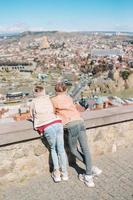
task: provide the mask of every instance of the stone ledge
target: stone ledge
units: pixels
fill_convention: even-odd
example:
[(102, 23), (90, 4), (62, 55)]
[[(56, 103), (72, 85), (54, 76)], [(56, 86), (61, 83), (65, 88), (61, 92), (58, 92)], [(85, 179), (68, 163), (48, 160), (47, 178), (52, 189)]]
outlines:
[[(51, 161), (45, 139), (43, 142), (40, 138), (37, 132), (33, 131), (32, 123), (25, 121), (20, 122), (14, 123), (6, 125), (2, 125), (0, 131), (0, 168), (0, 186), (8, 184), (12, 182), (22, 182), (26, 179), (31, 177), (48, 173), (51, 167)], [(133, 128), (133, 106), (129, 106), (127, 107), (117, 108), (113, 108), (105, 110), (101, 110), (90, 112), (86, 112), (82, 113), (86, 123), (87, 129), (87, 141), (89, 145), (91, 153), (93, 159), (95, 159), (99, 156), (108, 152), (116, 152), (118, 149), (126, 147), (133, 144), (133, 136), (132, 132)], [(67, 138), (65, 138), (65, 143), (66, 151), (68, 156), (69, 162), (74, 162), (73, 158), (70, 153), (67, 143)]]
[[(12, 182), (23, 182), (24, 180), (33, 176), (41, 175), (45, 176), (51, 168), (51, 160), (49, 154), (49, 152), (47, 148), (46, 141), (36, 140), (32, 141), (29, 141), (2, 147), (0, 149), (0, 186), (8, 184)], [(95, 128), (87, 130), (87, 139), (93, 160), (99, 156), (108, 152), (112, 152), (114, 153), (118, 150), (133, 144), (133, 136), (132, 132), (133, 128), (133, 123), (131, 120), (130, 122), (126, 122), (119, 124)], [(65, 145), (67, 154), (69, 161), (69, 163), (74, 162), (74, 159), (71, 155), (67, 143), (67, 137), (65, 137)]]
[[(85, 121), (86, 127), (87, 129), (105, 126), (123, 122), (133, 120), (133, 107), (131, 104), (130, 106), (126, 106), (116, 107), (100, 110), (92, 111), (86, 111), (81, 114)], [(20, 122), (15, 122), (7, 124), (2, 124), (0, 130), (0, 147), (11, 144), (21, 142), (38, 139), (40, 138), (37, 132), (33, 130), (33, 127), (31, 122), (27, 121), (18, 121)]]
[(100, 110), (92, 111), (88, 112), (86, 111), (82, 113), (82, 117), (84, 118), (86, 126), (87, 129), (92, 128), (96, 128), (96, 127), (109, 125), (119, 123), (126, 121), (128, 121), (133, 120), (133, 106), (131, 105), (129, 106), (125, 106), (109, 108)]

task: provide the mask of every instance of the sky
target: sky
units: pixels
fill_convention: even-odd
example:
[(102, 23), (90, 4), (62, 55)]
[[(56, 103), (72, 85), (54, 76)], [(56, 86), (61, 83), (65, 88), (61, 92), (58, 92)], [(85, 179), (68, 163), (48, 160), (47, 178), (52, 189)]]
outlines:
[(19, 32), (31, 30), (32, 31), (52, 30), (65, 31), (118, 31), (118, 32), (122, 31), (126, 31), (133, 32), (133, 0), (0, 0), (0, 32)]

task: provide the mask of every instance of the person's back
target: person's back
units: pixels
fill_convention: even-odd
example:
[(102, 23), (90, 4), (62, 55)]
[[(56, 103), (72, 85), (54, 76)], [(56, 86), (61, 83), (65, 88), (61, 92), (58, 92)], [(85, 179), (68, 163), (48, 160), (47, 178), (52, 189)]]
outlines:
[[(58, 95), (52, 99), (54, 100), (52, 100), (55, 111), (55, 113), (62, 119), (64, 126), (65, 124), (64, 128), (67, 129), (68, 140), (68, 144), (71, 152), (74, 156), (84, 163), (86, 167), (86, 174), (81, 174), (79, 175), (79, 179), (84, 182), (89, 187), (94, 187), (95, 185), (93, 181), (92, 171), (91, 158), (89, 150), (87, 141), (86, 130), (83, 119), (80, 117), (80, 113), (77, 111), (76, 107), (73, 102), (72, 98), (70, 97), (66, 94), (67, 88), (64, 82), (58, 82), (55, 87), (55, 90), (57, 94)], [(82, 152), (77, 148), (77, 146), (78, 142), (79, 142)]]
[[(45, 93), (45, 89), (41, 86), (36, 86), (34, 90), (34, 93), (36, 97), (32, 102), (30, 107), (31, 115), (33, 119), (34, 123), (34, 127), (40, 134), (46, 138), (48, 142), (50, 147), (53, 164), (54, 169), (52, 173), (52, 178), (53, 178), (55, 182), (60, 182), (62, 177), (62, 180), (68, 180), (67, 166), (66, 153), (65, 155), (64, 145), (63, 130), (63, 126), (61, 122), (61, 119), (54, 114), (54, 111), (52, 103), (49, 97)], [(60, 173), (60, 169), (61, 167), (61, 171)]]
[(54, 104), (55, 113), (60, 117), (61, 117), (63, 124), (66, 124), (72, 121), (78, 120), (82, 120), (81, 116), (80, 118), (80, 113), (77, 111), (76, 106), (75, 106), (71, 97), (64, 93), (60, 93), (62, 94), (59, 94), (55, 97), (52, 98), (53, 106)]
[(43, 125), (47, 123), (49, 123), (54, 120), (57, 119), (57, 118), (54, 113), (53, 106), (49, 97), (50, 96), (43, 95), (41, 96), (39, 96), (34, 99), (33, 99), (32, 103), (32, 107), (34, 114), (34, 127), (37, 127)]

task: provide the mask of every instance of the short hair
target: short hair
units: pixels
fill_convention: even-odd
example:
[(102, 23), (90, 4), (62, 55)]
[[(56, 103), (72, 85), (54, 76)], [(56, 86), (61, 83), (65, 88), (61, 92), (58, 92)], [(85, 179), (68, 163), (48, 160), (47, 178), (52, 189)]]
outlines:
[(58, 82), (55, 86), (55, 91), (58, 92), (65, 92), (67, 89), (67, 87), (65, 83), (63, 82)]
[(37, 92), (42, 92), (44, 89), (44, 87), (40, 85), (37, 85), (36, 87), (35, 85), (34, 92), (39, 93)]

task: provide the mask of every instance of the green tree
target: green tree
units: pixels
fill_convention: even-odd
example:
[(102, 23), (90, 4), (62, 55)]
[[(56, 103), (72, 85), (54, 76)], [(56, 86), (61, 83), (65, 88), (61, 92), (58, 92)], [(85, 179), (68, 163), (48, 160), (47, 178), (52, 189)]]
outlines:
[(129, 86), (128, 87), (128, 82), (127, 81), (130, 74), (131, 73), (127, 70), (125, 70), (121, 72), (121, 75), (123, 79), (125, 82), (125, 88), (126, 90)]

